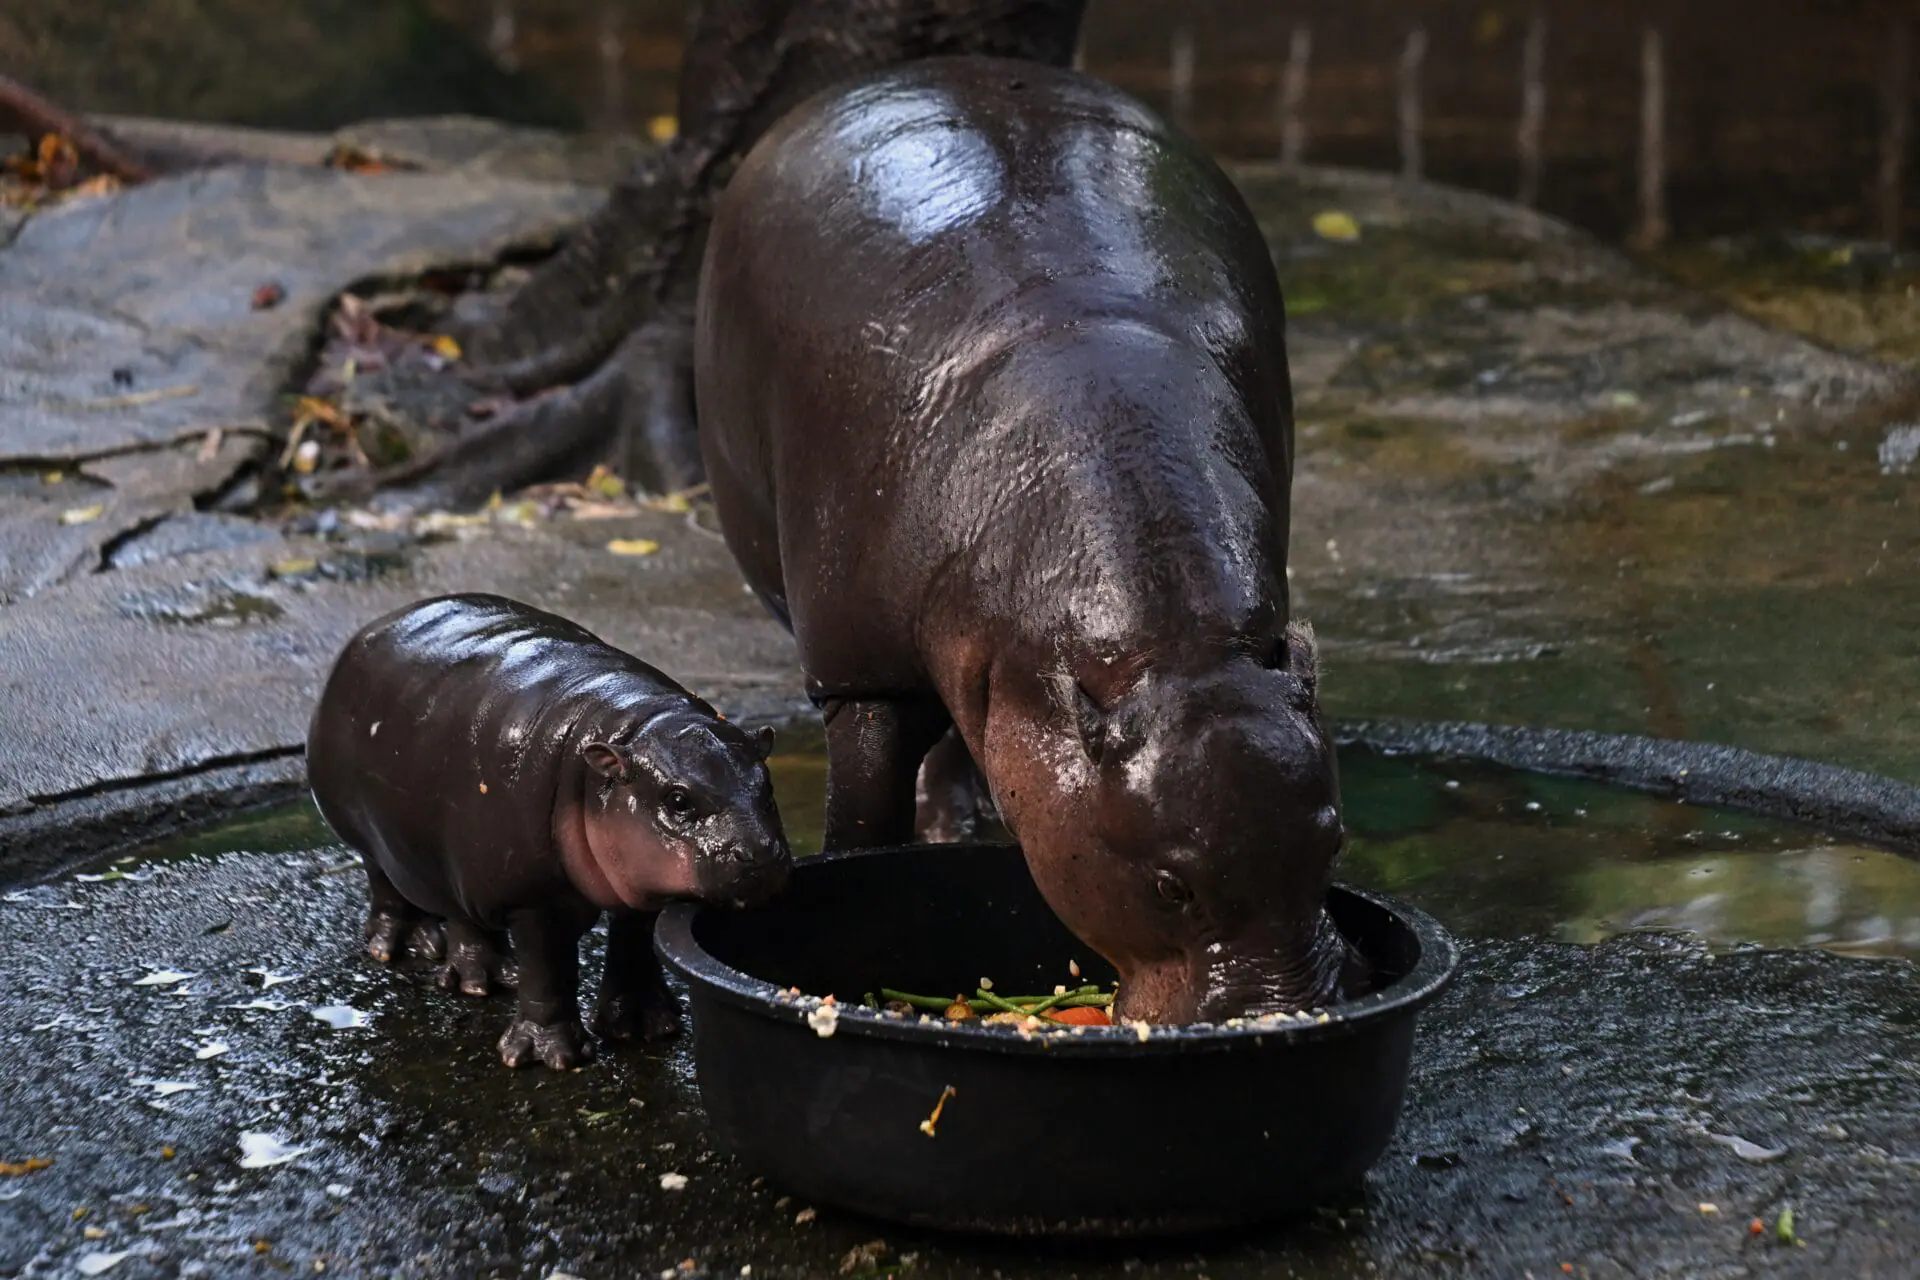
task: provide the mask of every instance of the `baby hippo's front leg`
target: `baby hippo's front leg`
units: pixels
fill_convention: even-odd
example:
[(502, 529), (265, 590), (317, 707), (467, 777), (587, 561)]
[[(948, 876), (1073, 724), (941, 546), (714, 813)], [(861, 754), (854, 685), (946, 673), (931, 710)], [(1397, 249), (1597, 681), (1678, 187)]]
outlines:
[(577, 994), (579, 941), (587, 927), (568, 913), (541, 908), (524, 908), (508, 914), (509, 932), (518, 963), (517, 1015), (499, 1042), (502, 1060), (511, 1069), (538, 1061), (555, 1070), (571, 1069), (591, 1060), (593, 1052), (580, 1021)]

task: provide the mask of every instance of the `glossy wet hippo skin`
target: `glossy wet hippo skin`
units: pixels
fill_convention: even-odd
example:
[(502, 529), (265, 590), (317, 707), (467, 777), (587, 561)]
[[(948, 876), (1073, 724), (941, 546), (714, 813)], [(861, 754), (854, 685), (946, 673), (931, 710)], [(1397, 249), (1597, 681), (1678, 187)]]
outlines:
[[(572, 1066), (592, 1054), (580, 1024), (576, 993), (579, 940), (604, 911), (611, 913), (607, 966), (593, 1029), (612, 1038), (671, 1035), (679, 1017), (650, 945), (654, 918), (667, 900), (689, 896), (723, 902), (763, 900), (784, 885), (790, 862), (765, 763), (773, 730), (745, 733), (659, 671), (562, 618), (494, 595), (458, 595), (426, 600), (376, 620), (350, 640), (329, 677), (309, 729), (308, 768), (315, 803), (336, 833), (364, 856), (369, 883), (368, 952), (384, 964), (412, 940), (433, 959), (442, 959), (443, 943), (431, 920), (444, 920), (445, 984), (485, 996), (494, 980), (517, 981), (518, 1013), (500, 1044), (506, 1065)], [(510, 938), (517, 978), (503, 958)]]
[(1351, 955), (1322, 909), (1343, 836), (1333, 751), (1319, 719), (1312, 632), (1290, 622), (1285, 574), (1293, 430), (1282, 300), (1266, 245), (1239, 194), (1211, 160), (1128, 95), (1072, 72), (997, 60), (931, 59), (851, 82), (797, 107), (754, 148), (718, 201), (697, 319), (696, 386), (704, 456), (727, 540), (754, 588), (796, 635), (810, 690), (828, 720), (828, 846), (871, 846), (912, 837), (917, 766), (951, 724), (982, 768), (999, 812), (1024, 845), (1039, 886), (1065, 923), (1121, 970), (1123, 1016), (1178, 1023), (1322, 1003), (1336, 996)]

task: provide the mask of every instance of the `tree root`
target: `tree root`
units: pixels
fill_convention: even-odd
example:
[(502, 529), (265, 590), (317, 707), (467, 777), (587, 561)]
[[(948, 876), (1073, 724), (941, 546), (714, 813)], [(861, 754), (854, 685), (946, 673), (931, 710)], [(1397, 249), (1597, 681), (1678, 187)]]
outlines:
[(80, 119), (13, 79), (0, 74), (0, 133), (20, 135), (35, 140), (48, 135), (59, 135), (68, 141), (85, 164), (126, 184), (141, 183), (158, 175), (155, 168), (132, 155)]

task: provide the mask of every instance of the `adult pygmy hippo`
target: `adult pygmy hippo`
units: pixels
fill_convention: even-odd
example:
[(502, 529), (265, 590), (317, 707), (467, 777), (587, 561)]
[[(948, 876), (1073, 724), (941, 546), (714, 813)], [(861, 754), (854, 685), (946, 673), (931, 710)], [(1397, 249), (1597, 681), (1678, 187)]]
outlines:
[[(651, 948), (652, 922), (666, 900), (687, 895), (724, 903), (765, 899), (783, 886), (791, 863), (765, 765), (773, 730), (747, 734), (660, 672), (560, 617), (497, 596), (470, 594), (428, 599), (375, 620), (350, 641), (331, 672), (311, 723), (307, 759), (314, 800), (335, 833), (363, 854), (369, 885), (368, 952), (384, 964), (430, 916), (445, 920), (446, 984), (478, 996), (506, 974), (501, 953), (508, 934), (517, 967), (518, 1013), (499, 1044), (508, 1067), (537, 1060), (564, 1069), (592, 1055), (578, 1019), (578, 941), (604, 911), (612, 913), (606, 969), (593, 1029), (611, 1038), (671, 1034), (678, 1016)], [(420, 946), (437, 960), (443, 948), (429, 926)]]
[(871, 846), (911, 837), (917, 765), (951, 722), (978, 763), (1044, 894), (1064, 922), (1120, 970), (1119, 1016), (1171, 1024), (1306, 1007), (1335, 999), (1351, 954), (1322, 907), (1343, 838), (1334, 755), (1318, 715), (1313, 637), (1290, 619), (1285, 573), (1293, 431), (1282, 300), (1266, 244), (1242, 199), (1212, 160), (1129, 96), (1085, 76), (1026, 63), (960, 58), (926, 60), (848, 82), (795, 108), (752, 149), (716, 206), (696, 330), (696, 392), (703, 451), (725, 535), (752, 586), (796, 635), (810, 691), (827, 718), (829, 847)]

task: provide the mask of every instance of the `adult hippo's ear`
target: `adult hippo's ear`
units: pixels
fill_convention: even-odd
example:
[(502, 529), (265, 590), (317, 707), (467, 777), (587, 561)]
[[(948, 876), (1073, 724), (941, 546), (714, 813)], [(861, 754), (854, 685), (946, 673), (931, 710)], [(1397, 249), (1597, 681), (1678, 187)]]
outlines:
[(1298, 684), (1300, 709), (1310, 711), (1316, 702), (1319, 667), (1316, 636), (1310, 623), (1300, 620), (1287, 623), (1284, 632), (1285, 673)]
[(769, 725), (763, 725), (748, 735), (754, 750), (762, 761), (769, 759), (774, 746), (776, 735), (775, 729)]
[(605, 742), (591, 742), (582, 747), (582, 755), (589, 767), (602, 776), (617, 783), (626, 783), (630, 772), (630, 764), (626, 757), (615, 748)]

